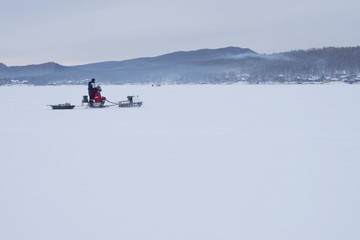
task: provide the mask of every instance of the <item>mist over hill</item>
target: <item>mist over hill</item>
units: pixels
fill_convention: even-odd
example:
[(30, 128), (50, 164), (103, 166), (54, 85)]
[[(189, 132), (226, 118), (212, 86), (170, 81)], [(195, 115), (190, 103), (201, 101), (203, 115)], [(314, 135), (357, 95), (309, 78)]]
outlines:
[(192, 83), (196, 84), (213, 83), (231, 83), (240, 81), (255, 82), (278, 81), (276, 82), (293, 81), (301, 82), (316, 79), (320, 81), (326, 81), (344, 74), (352, 78), (357, 78), (360, 71), (360, 47), (345, 47), (341, 48), (329, 47), (319, 49), (299, 50), (273, 54), (260, 54), (248, 48), (229, 47), (219, 49), (204, 49), (193, 51), (183, 51), (171, 53), (155, 57), (147, 57), (121, 61), (111, 61), (72, 66), (63, 66), (53, 62), (36, 65), (18, 66), (8, 66), (0, 63), (0, 84), (7, 84), (15, 80), (37, 85), (60, 84), (83, 84), (88, 79), (95, 78), (102, 83), (121, 84), (148, 84), (159, 83), (182, 84)]

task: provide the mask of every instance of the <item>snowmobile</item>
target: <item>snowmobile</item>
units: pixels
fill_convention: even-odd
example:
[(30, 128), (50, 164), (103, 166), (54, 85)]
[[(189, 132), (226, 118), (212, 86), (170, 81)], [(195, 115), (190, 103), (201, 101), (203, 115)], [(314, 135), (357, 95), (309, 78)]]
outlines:
[(91, 108), (102, 108), (107, 106), (106, 104), (105, 106), (105, 101), (95, 102), (92, 100), (88, 100), (88, 96), (84, 95), (82, 101), (82, 106), (88, 107)]

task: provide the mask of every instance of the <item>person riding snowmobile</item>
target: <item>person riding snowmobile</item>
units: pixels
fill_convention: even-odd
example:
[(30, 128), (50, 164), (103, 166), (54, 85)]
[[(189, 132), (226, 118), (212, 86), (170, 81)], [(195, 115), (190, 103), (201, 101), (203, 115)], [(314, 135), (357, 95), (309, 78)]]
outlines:
[(88, 92), (90, 101), (91, 103), (94, 99), (94, 93), (96, 88), (95, 79), (93, 78), (88, 84)]
[(106, 98), (101, 96), (101, 90), (102, 92), (101, 86), (97, 86), (95, 89), (94, 94), (94, 101), (97, 102), (103, 102), (101, 103), (105, 102)]

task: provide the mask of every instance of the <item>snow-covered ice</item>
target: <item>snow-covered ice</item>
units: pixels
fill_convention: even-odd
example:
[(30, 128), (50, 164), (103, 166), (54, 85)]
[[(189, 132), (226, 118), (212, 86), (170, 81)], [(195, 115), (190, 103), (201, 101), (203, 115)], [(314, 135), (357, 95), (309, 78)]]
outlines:
[(262, 240), (319, 240), (358, 239), (360, 235), (360, 85), (259, 85), (135, 86), (103, 86), (103, 95), (112, 101), (125, 100), (127, 95), (139, 95), (145, 103), (142, 107), (125, 109), (114, 107), (103, 109), (52, 110), (47, 104), (70, 103), (79, 105), (87, 90), (85, 86), (35, 87), (1, 87), (0, 92), (3, 102), (0, 106), (1, 155), (0, 166), (0, 240), (7, 240), (173, 240), (237, 240), (241, 239)]

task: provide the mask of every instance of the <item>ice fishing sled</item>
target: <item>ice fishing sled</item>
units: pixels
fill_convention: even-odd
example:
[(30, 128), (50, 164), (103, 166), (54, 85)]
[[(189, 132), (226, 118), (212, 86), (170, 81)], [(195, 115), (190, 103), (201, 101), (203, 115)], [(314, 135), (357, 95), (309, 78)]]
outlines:
[(122, 108), (129, 107), (140, 107), (142, 106), (142, 102), (138, 96), (127, 96), (127, 100), (123, 101), (121, 101), (118, 103), (119, 107), (124, 107)]
[(69, 103), (64, 103), (66, 104), (49, 105), (50, 107), (51, 105), (52, 109), (57, 110), (69, 109), (73, 109), (75, 106), (76, 105), (72, 105)]

